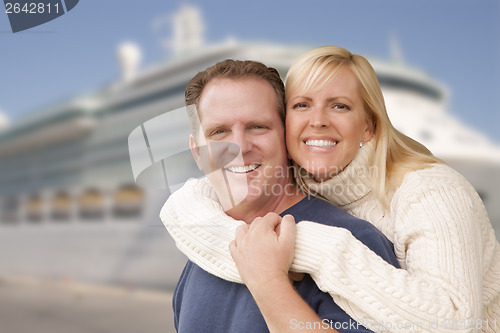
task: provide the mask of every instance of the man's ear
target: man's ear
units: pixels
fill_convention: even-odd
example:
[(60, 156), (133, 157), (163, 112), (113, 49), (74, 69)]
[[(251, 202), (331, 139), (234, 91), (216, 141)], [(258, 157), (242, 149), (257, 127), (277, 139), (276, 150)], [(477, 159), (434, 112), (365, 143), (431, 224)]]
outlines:
[(189, 142), (189, 146), (194, 159), (200, 171), (204, 171), (202, 166), (199, 147), (196, 143), (195, 139), (191, 133), (190, 135)]

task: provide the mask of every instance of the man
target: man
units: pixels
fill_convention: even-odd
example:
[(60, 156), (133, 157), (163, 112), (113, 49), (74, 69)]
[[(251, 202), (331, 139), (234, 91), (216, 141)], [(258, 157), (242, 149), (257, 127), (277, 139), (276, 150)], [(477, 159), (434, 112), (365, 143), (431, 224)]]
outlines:
[[(186, 87), (186, 99), (192, 132), (190, 143), (194, 158), (205, 173), (227, 215), (250, 224), (257, 218), (271, 212), (290, 215), (283, 217), (281, 234), (277, 238), (283, 242), (294, 242), (293, 216), (298, 220), (306, 220), (347, 228), (357, 237), (385, 260), (397, 265), (390, 242), (370, 224), (355, 218), (322, 200), (305, 196), (294, 184), (284, 141), (284, 87), (277, 71), (257, 62), (225, 60), (196, 75)], [(299, 328), (312, 328), (325, 331), (335, 331), (329, 323), (347, 323), (342, 331), (366, 331), (335, 304), (329, 295), (320, 291), (309, 276), (292, 285), (288, 280), (275, 285), (268, 281), (279, 297), (268, 297), (252, 285), (247, 286), (226, 281), (208, 273), (192, 262), (188, 262), (183, 272), (173, 298), (176, 329), (180, 332), (240, 332), (295, 331)], [(267, 216), (264, 222), (252, 224), (251, 228), (272, 227), (279, 225), (280, 219)]]

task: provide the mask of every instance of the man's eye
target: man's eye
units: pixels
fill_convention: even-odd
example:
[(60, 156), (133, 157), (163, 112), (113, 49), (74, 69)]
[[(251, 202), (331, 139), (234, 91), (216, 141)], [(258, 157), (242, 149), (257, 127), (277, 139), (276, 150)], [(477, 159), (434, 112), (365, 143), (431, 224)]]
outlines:
[(209, 137), (219, 136), (227, 132), (225, 131), (227, 130), (221, 129), (217, 129), (219, 130), (215, 130), (210, 133)]
[(254, 133), (265, 133), (269, 128), (268, 126), (264, 125), (253, 125), (248, 128)]

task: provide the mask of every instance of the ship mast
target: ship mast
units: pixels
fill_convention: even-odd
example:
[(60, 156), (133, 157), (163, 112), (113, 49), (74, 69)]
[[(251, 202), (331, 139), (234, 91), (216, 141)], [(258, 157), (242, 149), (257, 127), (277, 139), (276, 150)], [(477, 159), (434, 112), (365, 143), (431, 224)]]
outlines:
[(204, 43), (204, 26), (201, 13), (198, 7), (183, 5), (177, 13), (172, 16), (173, 32), (173, 38), (171, 42), (171, 47), (175, 55), (177, 55), (200, 48)]

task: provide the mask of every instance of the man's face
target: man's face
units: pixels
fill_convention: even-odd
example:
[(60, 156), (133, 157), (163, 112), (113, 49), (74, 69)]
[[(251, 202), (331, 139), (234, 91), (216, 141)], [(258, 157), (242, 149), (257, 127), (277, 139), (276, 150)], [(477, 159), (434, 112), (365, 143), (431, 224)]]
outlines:
[(282, 195), (288, 182), (288, 162), (284, 139), (284, 128), (277, 111), (277, 98), (271, 85), (264, 80), (257, 78), (246, 78), (232, 79), (225, 78), (213, 80), (206, 85), (200, 98), (198, 112), (200, 116), (201, 130), (197, 142), (191, 139), (191, 147), (201, 146), (199, 150), (192, 150), (195, 156), (206, 173), (209, 180), (214, 187), (222, 205), (229, 215), (243, 215), (270, 205)]

